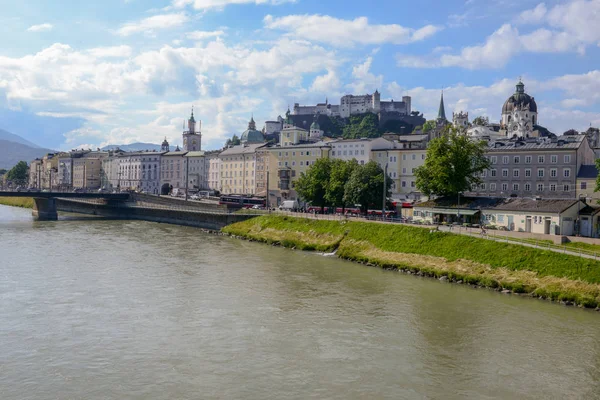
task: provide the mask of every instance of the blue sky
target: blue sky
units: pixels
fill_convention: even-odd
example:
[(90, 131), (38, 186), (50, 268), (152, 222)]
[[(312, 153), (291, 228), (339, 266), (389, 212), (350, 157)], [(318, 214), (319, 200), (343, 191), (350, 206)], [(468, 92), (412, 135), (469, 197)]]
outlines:
[(336, 105), (343, 94), (362, 94), (380, 90), (383, 100), (411, 95), (413, 108), (432, 118), (436, 115), (440, 92), (443, 87), (447, 111), (468, 111), (471, 118), (482, 114), (498, 122), (503, 101), (511, 94), (520, 75), (538, 104), (540, 124), (559, 134), (570, 128), (581, 130), (600, 125), (600, 0), (422, 0), (418, 2), (379, 0), (375, 2), (292, 0), (105, 0), (101, 2), (31, 0), (19, 2), (4, 2), (0, 23), (0, 127), (46, 147), (64, 150), (140, 141), (159, 143), (165, 135), (173, 144), (181, 143), (181, 126), (193, 104), (202, 124), (204, 149), (220, 148), (226, 138), (245, 129), (252, 112), (260, 128), (265, 121), (284, 114), (289, 103), (312, 104), (327, 98)]

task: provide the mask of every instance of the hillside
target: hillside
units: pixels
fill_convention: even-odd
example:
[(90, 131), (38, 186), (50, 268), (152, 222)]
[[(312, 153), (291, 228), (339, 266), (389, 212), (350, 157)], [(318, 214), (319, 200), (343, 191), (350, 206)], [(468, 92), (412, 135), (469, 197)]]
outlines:
[(114, 150), (118, 148), (122, 150), (127, 152), (136, 151), (142, 151), (146, 150), (153, 151), (153, 150), (160, 151), (161, 147), (160, 145), (149, 143), (144, 143), (139, 142), (126, 145), (109, 145), (101, 148), (101, 150), (107, 151), (108, 150)]
[(41, 147), (37, 145), (15, 134), (14, 134), (2, 129), (0, 129), (0, 140), (4, 140), (13, 142), (25, 145), (34, 148), (39, 148)]
[(25, 161), (29, 164), (36, 158), (44, 156), (45, 154), (54, 152), (53, 150), (42, 148), (29, 146), (24, 144), (6, 140), (0, 140), (0, 168), (4, 168), (8, 169), (11, 168), (20, 161)]

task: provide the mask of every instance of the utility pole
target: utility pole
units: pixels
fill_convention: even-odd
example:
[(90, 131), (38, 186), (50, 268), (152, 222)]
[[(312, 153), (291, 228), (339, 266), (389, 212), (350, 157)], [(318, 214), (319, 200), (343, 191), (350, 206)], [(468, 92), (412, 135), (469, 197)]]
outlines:
[(382, 214), (382, 218), (385, 218), (386, 205), (387, 199), (387, 189), (386, 191), (387, 185), (387, 173), (388, 167), (387, 158), (384, 170), (384, 174), (383, 191), (383, 195)]
[(185, 201), (189, 200), (188, 199), (188, 191), (189, 175), (188, 177), (189, 171), (189, 157), (187, 157), (183, 156), (186, 158), (184, 158), (186, 166), (186, 174), (185, 195)]

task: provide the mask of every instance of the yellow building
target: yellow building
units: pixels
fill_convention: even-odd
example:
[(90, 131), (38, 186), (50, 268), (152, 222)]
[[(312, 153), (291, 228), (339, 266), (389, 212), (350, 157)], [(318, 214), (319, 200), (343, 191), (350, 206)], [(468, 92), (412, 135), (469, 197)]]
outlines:
[(421, 196), (420, 192), (416, 187), (416, 182), (415, 169), (424, 164), (426, 156), (426, 149), (410, 148), (398, 148), (398, 143), (396, 142), (396, 148), (391, 149), (373, 150), (371, 154), (371, 159), (378, 163), (385, 171), (387, 165), (388, 178), (393, 182), (391, 190), (393, 198), (401, 200), (409, 199), (410, 200), (419, 200)]
[(329, 158), (331, 147), (328, 143), (322, 141), (314, 143), (307, 143), (284, 146), (276, 146), (267, 149), (269, 156), (265, 162), (268, 170), (269, 190), (270, 196), (269, 203), (274, 206), (279, 204), (284, 200), (298, 200), (298, 196), (296, 192), (293, 188), (293, 183), (313, 164), (320, 158)]
[(96, 189), (100, 188), (101, 178), (102, 160), (108, 156), (108, 152), (96, 151), (92, 151), (84, 154), (77, 158), (72, 159), (73, 167), (72, 165), (73, 173), (73, 188), (92, 189)]
[(257, 150), (261, 149), (266, 144), (262, 143), (248, 144), (235, 146), (228, 148), (219, 154), (219, 159), (221, 160), (220, 171), (220, 185), (222, 193), (227, 194), (237, 194), (254, 195), (256, 191), (256, 183), (255, 178), (256, 168)]

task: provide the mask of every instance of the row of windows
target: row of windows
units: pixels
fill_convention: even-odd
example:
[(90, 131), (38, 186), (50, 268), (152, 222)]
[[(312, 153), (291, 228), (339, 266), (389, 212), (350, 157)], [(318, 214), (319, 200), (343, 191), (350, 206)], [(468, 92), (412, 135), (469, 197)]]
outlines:
[[(489, 183), (489, 191), (496, 191), (499, 186), (501, 191), (508, 191), (510, 186), (511, 188), (512, 186), (512, 191), (520, 191), (520, 183), (512, 183), (511, 187), (508, 183), (503, 183), (498, 186), (496, 183)], [(568, 192), (572, 189), (570, 184), (563, 184), (561, 185), (553, 183), (547, 186), (551, 192), (555, 192), (561, 190), (564, 192)], [(526, 192), (531, 192), (533, 185), (530, 183), (525, 183), (523, 186), (523, 190)], [(542, 183), (538, 183), (535, 187), (537, 192), (543, 192), (546, 186)], [(479, 190), (487, 190), (488, 186), (485, 182), (479, 185)], [(471, 190), (475, 191), (478, 190), (477, 185), (473, 185)], [(585, 189), (584, 185), (582, 185), (582, 189)]]
[[(537, 155), (537, 163), (544, 163), (546, 159), (546, 155)], [(524, 163), (529, 165), (532, 161), (533, 157), (529, 155), (524, 156)], [(510, 156), (501, 156), (502, 164), (509, 164), (510, 160)], [(557, 163), (559, 155), (550, 155), (550, 163)], [(521, 156), (513, 156), (513, 163), (518, 165), (521, 161)], [(564, 163), (571, 163), (571, 155), (564, 155), (563, 158)], [(498, 156), (493, 156), (489, 157), (491, 164), (497, 164)]]
[(238, 173), (238, 171), (222, 171), (221, 173), (221, 177), (238, 177), (238, 175), (241, 177), (244, 176), (254, 175), (254, 171), (247, 171), (246, 169), (245, 174), (245, 175), (241, 172), (243, 171), (239, 171), (239, 174)]
[[(311, 151), (300, 151), (299, 154), (301, 156), (308, 156), (310, 155), (315, 156), (317, 155), (317, 151), (315, 150)], [(279, 151), (278, 154), (279, 158), (280, 156), (281, 158), (283, 153), (285, 157), (288, 157), (290, 152), (286, 151), (285, 152)], [(296, 156), (296, 151), (294, 151), (290, 153), (292, 153), (292, 156)]]
[[(355, 155), (359, 155), (359, 150), (354, 150), (354, 154), (351, 152), (353, 152), (352, 150), (346, 151), (348, 150), (339, 150), (337, 155), (339, 156), (344, 155), (351, 155), (349, 156)], [(336, 155), (336, 151), (334, 150), (332, 150), (331, 155), (334, 156)], [(360, 155), (364, 155), (364, 150), (360, 150)]]
[[(562, 175), (565, 179), (571, 177), (571, 168), (564, 168), (562, 171)], [(558, 169), (552, 167), (549, 171), (549, 176), (554, 178), (558, 176)], [(542, 178), (545, 176), (545, 168), (537, 168), (537, 177)], [(512, 177), (519, 178), (521, 173), (520, 169), (512, 169)], [(524, 169), (524, 177), (532, 177), (532, 169)], [(502, 177), (509, 177), (509, 169), (502, 169), (501, 171)], [(490, 169), (490, 177), (497, 177), (497, 169)], [(482, 171), (482, 177), (487, 177), (487, 171)]]
[[(354, 146), (358, 148), (359, 146), (363, 148), (365, 147), (363, 142), (363, 144), (355, 144), (357, 145), (349, 144), (345, 144), (344, 143), (343, 148), (350, 147), (350, 148), (354, 147)], [(334, 143), (333, 148), (343, 147), (341, 146), (343, 145), (335, 145)]]

